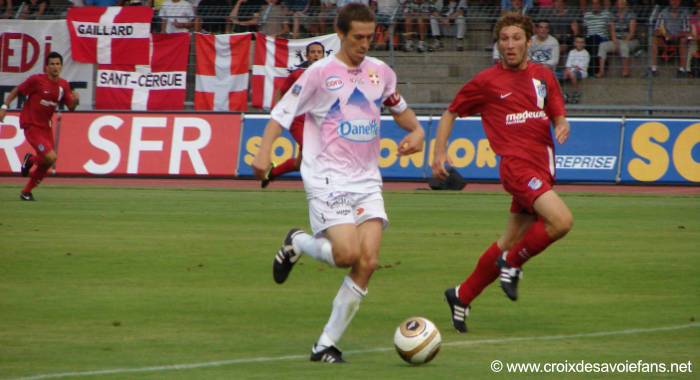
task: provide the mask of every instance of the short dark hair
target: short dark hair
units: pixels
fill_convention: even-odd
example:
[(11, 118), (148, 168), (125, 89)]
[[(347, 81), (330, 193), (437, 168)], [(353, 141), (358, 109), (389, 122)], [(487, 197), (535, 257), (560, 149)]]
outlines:
[(515, 26), (523, 29), (526, 35), (526, 39), (530, 40), (533, 34), (534, 25), (531, 18), (527, 16), (521, 14), (517, 12), (508, 12), (499, 18), (494, 27), (494, 35), (498, 38), (501, 30), (505, 27), (510, 26)]
[(49, 60), (53, 58), (58, 58), (60, 61), (62, 65), (63, 63), (63, 58), (61, 54), (57, 52), (53, 51), (49, 53), (45, 60), (45, 65), (48, 66), (49, 62)]
[(325, 48), (323, 44), (319, 41), (314, 41), (306, 45), (305, 51), (306, 55), (308, 55), (310, 50), (310, 47), (313, 45), (319, 45), (323, 51), (325, 57)]
[(371, 22), (376, 24), (376, 17), (373, 11), (367, 6), (361, 3), (350, 3), (342, 7), (341, 7), (336, 18), (336, 23), (335, 23), (337, 30), (346, 35), (350, 30), (352, 21), (365, 22)]

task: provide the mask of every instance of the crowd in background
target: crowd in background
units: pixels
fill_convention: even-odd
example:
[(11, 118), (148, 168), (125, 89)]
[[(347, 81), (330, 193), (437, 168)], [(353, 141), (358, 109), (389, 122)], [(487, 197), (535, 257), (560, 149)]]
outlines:
[[(492, 1), (462, 0), (70, 0), (0, 0), (0, 14), (2, 18), (35, 19), (63, 17), (70, 6), (123, 6), (142, 5), (154, 7), (153, 31), (159, 33), (189, 32), (216, 33), (261, 32), (270, 36), (296, 39), (331, 33), (336, 10), (348, 2), (361, 1), (372, 7), (377, 15), (377, 29), (374, 50), (391, 49), (420, 53), (441, 50), (448, 46), (457, 51), (465, 50), (465, 31), (477, 22), (489, 28), (500, 14), (511, 10), (531, 16), (536, 22), (530, 59), (546, 64), (554, 70), (561, 66), (560, 78), (574, 82), (591, 76), (600, 77), (606, 75), (607, 59), (613, 53), (622, 59), (621, 77), (629, 76), (629, 57), (643, 49), (651, 49), (651, 66), (646, 75), (658, 76), (657, 60), (677, 62), (677, 77), (697, 76), (693, 69), (694, 60), (700, 61), (698, 46), (700, 0), (499, 0)], [(576, 36), (584, 38), (584, 48), (590, 57), (586, 68), (561, 64), (568, 60), (569, 52), (575, 51)], [(651, 21), (654, 35), (649, 46), (647, 31)], [(494, 49), (494, 61), (499, 59), (498, 52)], [(484, 41), (485, 45), (493, 45), (493, 41)], [(448, 45), (446, 39), (454, 39)]]

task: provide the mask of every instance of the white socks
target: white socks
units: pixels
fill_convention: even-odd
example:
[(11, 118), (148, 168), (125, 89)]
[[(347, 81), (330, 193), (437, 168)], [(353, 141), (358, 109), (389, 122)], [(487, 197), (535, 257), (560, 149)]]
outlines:
[(316, 345), (321, 349), (325, 347), (336, 346), (342, 335), (358, 310), (361, 302), (367, 292), (356, 285), (350, 277), (346, 276), (333, 302), (333, 306), (331, 314), (327, 323), (324, 328), (323, 332)]
[(316, 238), (304, 232), (295, 236), (292, 243), (293, 243), (294, 249), (297, 253), (302, 252), (307, 254), (317, 260), (328, 264), (335, 267), (332, 250), (332, 246), (329, 240), (324, 237), (320, 237)]

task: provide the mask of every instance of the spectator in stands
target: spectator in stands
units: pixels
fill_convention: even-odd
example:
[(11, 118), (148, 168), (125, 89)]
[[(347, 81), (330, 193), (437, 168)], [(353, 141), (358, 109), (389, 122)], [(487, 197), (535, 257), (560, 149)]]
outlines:
[[(336, 0), (320, 0), (320, 8), (318, 16), (320, 33), (323, 34), (331, 33), (333, 30), (333, 24), (337, 13)], [(378, 0), (378, 2), (384, 0)]]
[(380, 50), (385, 49), (389, 50), (389, 45), (394, 43), (390, 41), (392, 33), (390, 28), (394, 28), (394, 22), (391, 20), (397, 16), (397, 12), (401, 5), (399, 0), (376, 0), (376, 7), (377, 29), (376, 37), (376, 48)]
[(658, 75), (656, 64), (657, 64), (657, 57), (659, 48), (663, 49), (662, 56), (663, 60), (670, 60), (673, 56), (678, 55), (680, 59), (677, 72), (677, 77), (683, 77), (687, 76), (685, 67), (687, 56), (689, 29), (689, 15), (686, 9), (680, 7), (681, 0), (669, 0), (669, 6), (663, 9), (659, 14), (656, 21), (654, 30), (655, 36), (652, 40), (651, 68), (650, 69), (652, 75)]
[(622, 77), (629, 77), (629, 54), (638, 48), (639, 42), (635, 37), (637, 14), (628, 8), (627, 0), (617, 0), (616, 4), (610, 24), (609, 30), (611, 39), (600, 44), (598, 53), (599, 59), (599, 67), (598, 72), (594, 75), (601, 78), (605, 72), (605, 62), (607, 54), (617, 52), (622, 59), (623, 64)]
[(224, 32), (226, 28), (226, 18), (232, 10), (227, 1), (215, 0), (201, 0), (198, 5), (196, 11), (197, 16), (195, 19), (195, 23), (194, 28), (195, 32), (212, 33), (218, 34)]
[(430, 20), (431, 32), (433, 39), (427, 50), (432, 51), (437, 50), (443, 47), (441, 39), (441, 32), (440, 23), (448, 27), (453, 23), (456, 25), (456, 41), (455, 45), (457, 51), (464, 51), (464, 40), (466, 29), (466, 24), (467, 0), (436, 0), (434, 6), (431, 10)]
[[(588, 7), (587, 5), (587, 1), (585, 0), (579, 0), (579, 5), (581, 12), (585, 13)], [(611, 5), (611, 4), (610, 0), (604, 0), (603, 5), (604, 9), (610, 9)]]
[(585, 51), (585, 38), (581, 35), (577, 35), (574, 39), (574, 47), (576, 48), (571, 50), (568, 55), (562, 79), (562, 82), (569, 80), (574, 88), (574, 93), (565, 95), (565, 100), (570, 103), (574, 104), (578, 103), (580, 99), (579, 82), (580, 81), (588, 77), (588, 68), (590, 61), (590, 55), (586, 49)]
[(103, 7), (114, 6), (121, 6), (123, 2), (123, 0), (85, 0), (85, 5), (88, 6), (99, 6)]
[[(600, 43), (609, 40), (609, 24), (611, 17), (609, 10), (602, 9), (600, 0), (591, 0), (590, 8), (584, 13), (583, 21), (586, 31), (586, 48), (592, 57), (597, 57)], [(592, 60), (592, 63), (589, 68), (589, 73), (597, 73), (599, 60), (597, 58)]]
[(286, 37), (290, 31), (289, 29), (288, 18), (285, 11), (285, 8), (278, 3), (278, 0), (266, 0), (267, 4), (262, 8), (262, 33), (268, 36), (275, 37)]
[(534, 9), (533, 0), (501, 0), (501, 13), (512, 12), (518, 12), (524, 15), (529, 15), (533, 13)]
[(13, 5), (12, 0), (0, 0), (0, 19), (7, 19), (12, 18), (14, 17), (13, 12)]
[[(700, 15), (700, 0), (696, 0), (695, 10), (693, 14), (690, 18), (689, 24), (690, 28), (688, 57), (686, 61), (686, 71), (689, 73), (693, 73), (694, 77), (700, 78), (700, 43), (699, 39), (700, 35), (700, 27), (699, 23)], [(696, 71), (691, 71), (693, 59), (698, 62), (697, 66), (699, 66)]]
[(162, 5), (159, 12), (159, 16), (162, 20), (161, 33), (168, 33), (189, 32), (189, 30), (193, 28), (195, 13), (192, 4), (186, 0), (166, 0)]
[[(427, 48), (425, 40), (427, 27), (430, 16), (430, 5), (429, 0), (408, 0), (404, 7), (404, 25), (405, 29), (404, 38), (404, 51), (408, 52), (413, 50), (414, 45), (417, 52), (425, 52)], [(419, 39), (414, 44), (415, 39)]]
[(266, 3), (265, 0), (238, 0), (231, 12), (228, 19), (226, 27), (226, 33), (258, 32), (260, 28), (262, 14), (262, 10)]
[(535, 25), (535, 33), (528, 51), (529, 59), (534, 62), (539, 63), (548, 67), (555, 73), (559, 60), (559, 43), (549, 32), (549, 20), (538, 20)]
[(21, 8), (21, 12), (18, 18), (25, 20), (32, 20), (39, 19), (43, 16), (46, 11), (48, 4), (48, 0), (29, 0), (22, 3)]
[(553, 4), (554, 8), (541, 9), (538, 14), (540, 19), (546, 19), (550, 21), (550, 34), (560, 43), (560, 55), (568, 51), (573, 45), (573, 36), (580, 34), (580, 29), (578, 19), (580, 14), (572, 8), (567, 7), (564, 0), (554, 0)]
[(311, 2), (310, 0), (283, 0), (282, 6), (285, 8), (286, 15), (292, 19), (292, 38), (295, 39), (299, 38), (299, 33), (302, 20), (306, 18), (306, 11), (308, 13)]

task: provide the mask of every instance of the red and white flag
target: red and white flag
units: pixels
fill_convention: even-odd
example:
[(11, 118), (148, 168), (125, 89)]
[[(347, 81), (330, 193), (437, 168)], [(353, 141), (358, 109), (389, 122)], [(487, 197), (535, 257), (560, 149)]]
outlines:
[(195, 34), (196, 50), (196, 80), (194, 104), (196, 110), (233, 111), (247, 111), (248, 93), (250, 49), (252, 33), (242, 33), (240, 34), (213, 35), (205, 34)]
[(252, 89), (252, 106), (259, 108), (270, 109), (274, 104), (274, 94), (276, 89), (280, 88), (288, 74), (295, 69), (305, 61), (305, 50), (307, 45), (312, 42), (321, 42), (325, 49), (325, 55), (335, 54), (340, 48), (340, 41), (337, 34), (332, 34), (304, 39), (290, 40), (265, 36), (263, 33), (257, 33), (256, 39), (253, 68)]
[(67, 17), (67, 24), (70, 36), (73, 59), (79, 62), (105, 64), (150, 64), (149, 46), (151, 21), (153, 17), (153, 8), (145, 6), (134, 6), (132, 7), (73, 7), (68, 10)]
[(175, 33), (171, 34), (152, 34), (152, 50), (151, 65), (98, 65), (95, 109), (126, 110), (184, 110), (186, 87), (186, 79), (190, 33)]

